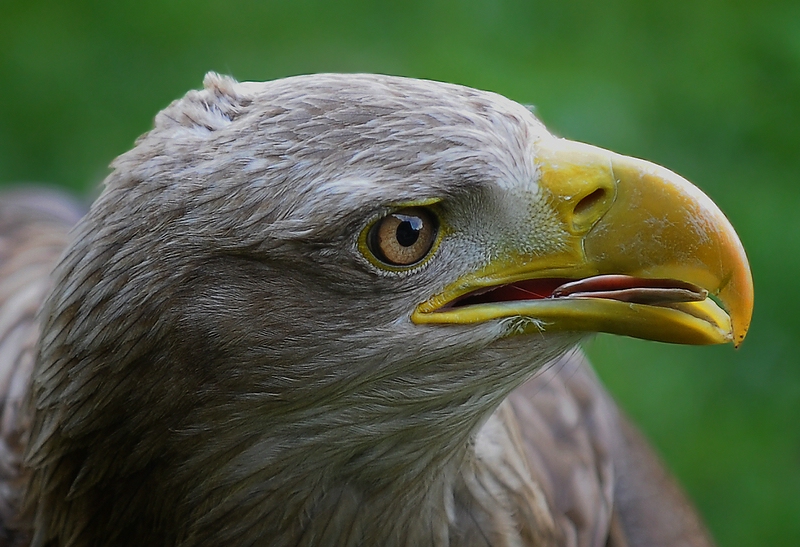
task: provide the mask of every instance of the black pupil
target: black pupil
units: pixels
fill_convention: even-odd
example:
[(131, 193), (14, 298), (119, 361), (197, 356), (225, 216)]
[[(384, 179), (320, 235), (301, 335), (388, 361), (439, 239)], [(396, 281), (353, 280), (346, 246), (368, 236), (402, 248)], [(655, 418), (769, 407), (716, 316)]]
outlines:
[(402, 215), (397, 215), (397, 218), (401, 220), (396, 231), (396, 239), (398, 243), (404, 247), (409, 247), (416, 243), (419, 237), (420, 232), (423, 227), (422, 218)]

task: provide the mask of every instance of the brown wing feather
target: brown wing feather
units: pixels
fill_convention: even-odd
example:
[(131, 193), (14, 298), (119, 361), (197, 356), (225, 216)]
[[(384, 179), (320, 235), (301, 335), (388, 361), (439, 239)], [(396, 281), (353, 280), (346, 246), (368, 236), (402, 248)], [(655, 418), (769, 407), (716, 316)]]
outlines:
[(612, 511), (613, 481), (613, 464), (611, 458), (611, 446), (614, 425), (612, 409), (581, 352), (573, 352), (563, 357), (512, 394), (509, 398), (516, 415), (532, 475), (541, 485), (561, 532), (564, 546), (601, 546), (605, 540)]
[(532, 474), (542, 487), (562, 533), (564, 545), (572, 546), (621, 547), (709, 546), (713, 544), (703, 524), (685, 495), (642, 436), (620, 412), (580, 351), (568, 354), (512, 394), (509, 398), (518, 421)]
[(622, 438), (615, 446), (614, 454), (615, 468), (615, 488), (613, 525), (608, 547), (648, 546), (655, 547), (706, 547), (714, 544), (704, 524), (680, 486), (675, 481), (644, 437), (626, 417), (618, 414), (619, 431)]
[(82, 209), (72, 201), (54, 192), (25, 190), (0, 193), (0, 405), (0, 541), (0, 545), (14, 544), (7, 526), (13, 520), (19, 500), (20, 462), (30, 420), (23, 406), (35, 357), (35, 345), (39, 335), (35, 315), (49, 287), (49, 275), (65, 246), (69, 229), (81, 217)]

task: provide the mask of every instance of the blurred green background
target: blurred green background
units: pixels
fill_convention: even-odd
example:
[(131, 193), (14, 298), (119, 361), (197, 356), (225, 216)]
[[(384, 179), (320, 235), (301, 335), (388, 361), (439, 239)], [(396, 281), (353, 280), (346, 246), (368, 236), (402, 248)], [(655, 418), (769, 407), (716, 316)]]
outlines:
[(508, 0), (371, 2), (354, 0), (271, 2), (162, 0), (84, 1), (3, 0), (0, 6), (0, 184), (29, 181), (54, 183), (86, 194), (95, 192), (112, 158), (130, 148), (135, 138), (150, 127), (155, 113), (190, 88), (199, 88), (204, 72), (214, 70), (254, 81), (320, 71), (370, 71), (449, 81), (494, 91), (536, 107), (539, 115), (555, 133), (657, 162), (677, 171), (703, 188), (727, 213), (749, 251), (756, 285), (756, 307), (751, 333), (742, 347), (680, 347), (601, 336), (586, 346), (598, 369), (625, 409), (638, 421), (692, 494), (721, 546), (800, 545), (800, 360), (798, 356), (800, 243), (800, 5), (797, 1), (538, 1)]

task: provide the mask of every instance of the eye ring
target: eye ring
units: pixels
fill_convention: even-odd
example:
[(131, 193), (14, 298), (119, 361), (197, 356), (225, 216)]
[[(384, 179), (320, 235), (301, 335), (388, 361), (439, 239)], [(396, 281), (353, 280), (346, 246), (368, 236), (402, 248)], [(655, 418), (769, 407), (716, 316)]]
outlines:
[(439, 229), (437, 216), (426, 207), (406, 207), (393, 212), (379, 219), (369, 228), (366, 239), (366, 245), (371, 254), (380, 262), (393, 268), (407, 268), (418, 264), (430, 254), (436, 242)]

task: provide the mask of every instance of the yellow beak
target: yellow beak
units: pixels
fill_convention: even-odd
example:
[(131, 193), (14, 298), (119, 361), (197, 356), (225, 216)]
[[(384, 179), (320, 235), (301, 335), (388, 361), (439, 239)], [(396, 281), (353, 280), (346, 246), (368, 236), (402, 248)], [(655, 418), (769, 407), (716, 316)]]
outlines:
[[(514, 254), (499, 258), (480, 270), (466, 275), (416, 308), (411, 317), (415, 323), (462, 324), (517, 317), (531, 318), (517, 332), (595, 331), (684, 344), (742, 343), (748, 329), (753, 307), (753, 285), (747, 258), (735, 231), (718, 207), (696, 187), (678, 175), (649, 162), (620, 155), (588, 145), (560, 139), (547, 139), (539, 143), (537, 153), (538, 183), (564, 230), (558, 250), (544, 255)], [(536, 298), (513, 298), (514, 294), (537, 292)]]

